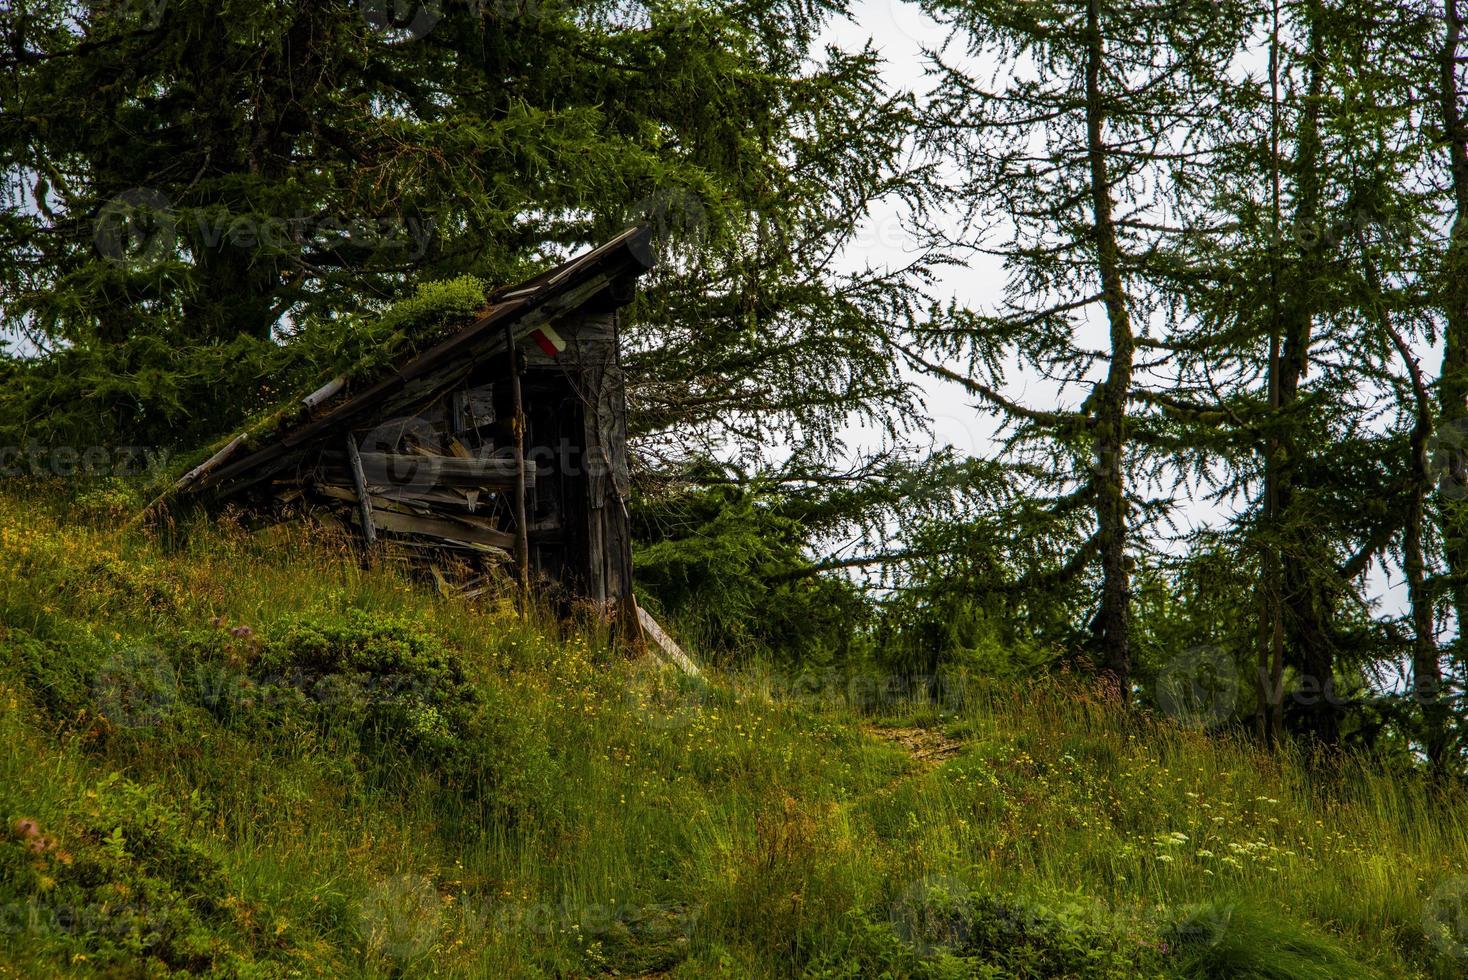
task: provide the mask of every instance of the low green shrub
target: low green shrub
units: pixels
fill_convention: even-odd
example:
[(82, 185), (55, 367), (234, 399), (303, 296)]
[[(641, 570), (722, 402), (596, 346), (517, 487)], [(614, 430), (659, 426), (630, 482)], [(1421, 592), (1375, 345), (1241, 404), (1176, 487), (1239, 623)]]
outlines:
[[(228, 723), (273, 731), (291, 744), (299, 734), (316, 734), (341, 751), (347, 741), (377, 782), (398, 788), (429, 775), (444, 793), (487, 806), (501, 817), (517, 817), (538, 806), (546, 794), (554, 768), (543, 735), (533, 729), (494, 686), (472, 684), (461, 659), (434, 636), (406, 621), (353, 609), (341, 617), (305, 617), (286, 622), (278, 632), (257, 642), (239, 628), (216, 632), (214, 663), (247, 662), (242, 675), (224, 674), (204, 698), (207, 706)], [(180, 644), (195, 665), (206, 663), (208, 639), (194, 634)]]
[(0, 925), (7, 934), (22, 932), (59, 959), (112, 976), (167, 976), (175, 971), (223, 976), (251, 976), (273, 972), (245, 952), (249, 929), (245, 909), (234, 899), (220, 864), (189, 840), (184, 819), (152, 791), (111, 773), (75, 801), (70, 818), (52, 825), (32, 816), (16, 816), (0, 832), (0, 891), (7, 920)]
[(1151, 945), (1096, 921), (1084, 912), (1047, 908), (1014, 899), (974, 894), (956, 880), (940, 879), (916, 885), (892, 904), (887, 921), (868, 915), (849, 915), (841, 940), (812, 960), (805, 974), (811, 978), (880, 977), (933, 980), (1077, 977), (1122, 980), (1175, 975), (1168, 967), (1163, 943)]
[(453, 765), (462, 760), (481, 708), (479, 693), (470, 685), (459, 660), (444, 650), (440, 642), (411, 624), (355, 611), (343, 619), (303, 619), (288, 625), (280, 635), (265, 639), (248, 670), (259, 689), (258, 701), (275, 720), (288, 725), (294, 718), (315, 713), (326, 725), (353, 728), (367, 754), (402, 753), (436, 765)]
[(1369, 980), (1380, 973), (1354, 958), (1337, 943), (1313, 931), (1297, 919), (1235, 903), (1202, 905), (1186, 910), (1166, 937), (1177, 953), (1177, 975), (1198, 980), (1335, 980), (1341, 978)]

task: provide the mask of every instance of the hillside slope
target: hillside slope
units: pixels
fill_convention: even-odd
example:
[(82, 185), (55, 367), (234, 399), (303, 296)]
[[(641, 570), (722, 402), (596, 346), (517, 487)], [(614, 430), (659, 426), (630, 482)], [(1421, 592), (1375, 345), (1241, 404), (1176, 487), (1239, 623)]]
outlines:
[(306, 528), (171, 527), (165, 535), (122, 530), (122, 503), (101, 492), (62, 506), (53, 488), (26, 486), (0, 493), (0, 976), (209, 974), (219, 976), (462, 976), (1163, 977), (1457, 977), (1468, 973), (1468, 817), (1463, 802), (1348, 760), (1332, 776), (1310, 775), (1294, 760), (1122, 714), (1063, 677), (1024, 688), (950, 684), (941, 708), (883, 697), (878, 679), (714, 674), (707, 683), (685, 681), (615, 655), (595, 632), (524, 623), (506, 607), (448, 601), (390, 568), (361, 569), (345, 545)]

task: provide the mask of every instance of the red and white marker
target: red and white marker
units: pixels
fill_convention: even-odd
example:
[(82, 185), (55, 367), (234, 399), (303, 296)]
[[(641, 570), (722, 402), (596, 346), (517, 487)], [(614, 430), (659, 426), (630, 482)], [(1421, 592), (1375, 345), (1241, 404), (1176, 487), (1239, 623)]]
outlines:
[(535, 329), (530, 336), (547, 356), (554, 358), (566, 349), (566, 342), (548, 323)]

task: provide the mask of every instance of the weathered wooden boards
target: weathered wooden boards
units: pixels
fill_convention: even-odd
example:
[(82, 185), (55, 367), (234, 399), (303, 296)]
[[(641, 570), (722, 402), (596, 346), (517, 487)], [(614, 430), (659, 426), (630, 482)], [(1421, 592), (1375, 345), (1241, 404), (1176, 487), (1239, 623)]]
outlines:
[[(518, 488), (521, 470), (518, 458), (469, 459), (445, 456), (373, 453), (361, 453), (362, 464), (369, 486), (461, 487), (509, 491)], [(534, 461), (525, 461), (526, 470), (533, 477)]]
[(629, 274), (635, 275), (646, 269), (636, 247), (640, 235), (630, 232), (564, 266), (558, 276), (542, 282), (539, 276), (537, 289), (520, 288), (501, 297), (484, 316), (458, 334), (418, 356), (393, 373), (284, 434), (277, 442), (190, 481), (189, 488), (196, 492), (211, 489), (224, 496), (247, 488), (291, 465), (312, 441), (356, 423), (365, 416), (384, 417), (399, 414), (440, 392), (462, 385), (472, 372), (487, 359), (503, 354), (503, 329), (511, 325), (513, 337), (523, 338), (543, 324), (571, 314)]
[[(369, 477), (348, 487), (325, 483), (315, 484), (311, 489), (325, 499), (358, 505), (358, 513), (354, 519), (370, 543), (375, 542), (377, 530), (429, 537), (457, 543), (487, 546), (508, 555), (515, 543), (514, 536), (498, 529), (493, 520), (473, 514), (475, 502), (471, 492), (448, 492), (433, 486), (428, 487), (378, 486)], [(457, 460), (453, 462), (480, 462)]]
[(597, 600), (616, 601), (631, 595), (632, 579), (630, 524), (625, 502), (631, 490), (626, 451), (626, 417), (624, 383), (617, 347), (617, 318), (615, 312), (586, 318), (581, 329), (571, 336), (579, 373), (578, 388), (583, 405), (584, 467), (589, 508), (587, 534), (588, 595)]
[(372, 521), (383, 530), (441, 539), (445, 541), (488, 546), (505, 552), (514, 545), (514, 536), (492, 528), (457, 521), (407, 514), (372, 508)]

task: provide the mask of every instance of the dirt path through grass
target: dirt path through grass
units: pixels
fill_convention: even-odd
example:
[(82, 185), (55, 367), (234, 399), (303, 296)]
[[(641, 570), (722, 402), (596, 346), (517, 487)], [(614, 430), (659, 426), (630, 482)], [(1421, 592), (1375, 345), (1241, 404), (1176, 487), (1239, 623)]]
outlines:
[(962, 743), (948, 736), (939, 729), (924, 727), (886, 727), (874, 725), (863, 725), (861, 730), (868, 735), (899, 746), (918, 764), (921, 772), (931, 771), (959, 753), (962, 748)]

